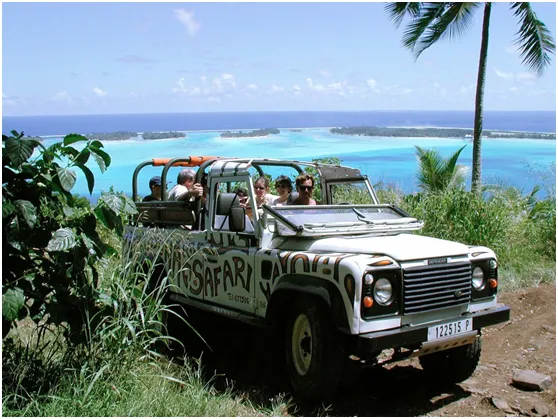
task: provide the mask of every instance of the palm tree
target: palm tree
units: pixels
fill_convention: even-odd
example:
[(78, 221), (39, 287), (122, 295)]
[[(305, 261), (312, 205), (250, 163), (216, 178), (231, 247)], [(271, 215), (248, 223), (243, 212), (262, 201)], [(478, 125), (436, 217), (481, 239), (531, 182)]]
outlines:
[[(451, 2), (395, 2), (386, 4), (385, 9), (396, 26), (400, 25), (405, 16), (409, 16), (411, 21), (406, 28), (402, 38), (403, 46), (411, 50), (414, 54), (416, 59), (428, 48), (442, 38), (452, 38), (462, 35), (467, 28), (472, 24), (474, 14), (484, 3), (484, 11), (481, 42), (476, 91), (473, 144), (472, 173), (472, 191), (478, 192), (481, 184), (481, 137), (483, 126), (483, 101), (486, 71), (490, 18), (492, 3), (472, 2), (467, 3)], [(511, 2), (510, 8), (520, 25), (515, 42), (522, 58), (522, 63), (540, 77), (550, 62), (549, 54), (555, 54), (555, 44), (552, 36), (543, 22), (539, 20), (528, 2)]]
[(440, 192), (452, 187), (456, 187), (464, 184), (465, 176), (468, 167), (457, 165), (457, 161), (460, 154), (466, 146), (466, 144), (446, 160), (438, 151), (430, 149), (423, 149), (419, 146), (415, 146), (417, 156), (419, 165), (417, 176), (418, 183), (420, 188), (427, 192)]

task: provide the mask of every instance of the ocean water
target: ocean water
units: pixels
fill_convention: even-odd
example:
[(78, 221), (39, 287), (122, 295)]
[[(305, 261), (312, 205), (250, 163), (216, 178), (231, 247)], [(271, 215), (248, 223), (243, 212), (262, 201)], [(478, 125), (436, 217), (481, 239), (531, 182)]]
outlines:
[[(380, 181), (396, 185), (407, 193), (417, 190), (415, 175), (417, 167), (414, 145), (436, 149), (448, 156), (466, 144), (458, 163), (471, 167), (472, 145), (468, 139), (363, 137), (331, 134), (327, 128), (308, 128), (315, 127), (370, 125), (389, 126), (430, 126), (471, 128), (473, 119), (471, 112), (387, 112), (285, 112), (113, 115), (22, 117), (2, 117), (2, 131), (6, 133), (13, 129), (24, 132), (28, 135), (50, 135), (45, 145), (61, 140), (63, 134), (74, 132), (83, 133), (127, 130), (136, 132), (178, 130), (190, 131), (185, 138), (152, 141), (134, 140), (104, 143), (106, 151), (111, 155), (112, 164), (103, 175), (92, 162), (90, 167), (95, 175), (96, 183), (92, 199), (111, 186), (131, 195), (133, 171), (139, 163), (157, 157), (182, 157), (192, 155), (213, 155), (231, 157), (253, 157), (286, 158), (309, 161), (313, 158), (332, 156), (339, 157), (345, 165), (356, 167), (369, 176), (373, 184)], [(556, 142), (545, 140), (520, 140), (511, 138), (504, 140), (483, 140), (483, 182), (513, 185), (528, 191), (536, 184), (547, 182), (555, 183), (555, 178), (548, 179), (549, 167), (556, 162)], [(486, 112), (485, 129), (518, 131), (556, 132), (556, 114), (552, 112)], [(282, 129), (280, 134), (261, 138), (221, 139), (219, 129), (253, 129), (267, 127), (305, 128), (302, 133)], [(160, 173), (160, 169), (147, 167), (140, 172), (138, 187), (140, 195), (148, 194), (148, 178)], [(74, 189), (76, 193), (88, 195), (85, 178), (78, 171), (78, 180)], [(169, 173), (169, 180), (174, 182), (177, 169)], [(281, 174), (276, 170), (269, 171), (274, 176)]]

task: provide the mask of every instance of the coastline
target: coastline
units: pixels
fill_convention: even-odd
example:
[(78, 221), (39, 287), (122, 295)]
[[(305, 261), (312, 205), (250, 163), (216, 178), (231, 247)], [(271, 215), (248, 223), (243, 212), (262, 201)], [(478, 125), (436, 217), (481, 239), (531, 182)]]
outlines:
[[(337, 133), (333, 134), (329, 132), (330, 129), (339, 127), (307, 127), (303, 128), (297, 127), (279, 128), (277, 129), (287, 131), (287, 135), (299, 135), (303, 134), (307, 131), (325, 131), (329, 134), (337, 136), (365, 137), (372, 138), (414, 138), (418, 139), (425, 138), (443, 138), (460, 139), (468, 141), (472, 141), (472, 137), (455, 137), (433, 136), (425, 137), (421, 136), (417, 137), (409, 136), (410, 137), (380, 136), (370, 136), (354, 134), (345, 134)], [(520, 131), (485, 129), (484, 131), (490, 131), (503, 134), (503, 137), (482, 137), (483, 139), (492, 140), (542, 141), (556, 141), (556, 139), (544, 138), (522, 138), (514, 137), (513, 134), (532, 134), (555, 135), (557, 133), (549, 132)], [(133, 141), (136, 142), (141, 142), (164, 141), (186, 139), (188, 136), (180, 137), (153, 139), (139, 139), (144, 132), (138, 132), (138, 136), (120, 140), (101, 140), (112, 143), (127, 142)], [(425, 126), (387, 126), (383, 128), (402, 129), (436, 129), (449, 130), (453, 129), (462, 130), (470, 130), (473, 128), (453, 127)], [(257, 139), (268, 138), (272, 135), (282, 135), (280, 134), (268, 134), (264, 136), (219, 137), (216, 139), (223, 140), (246, 139)], [(231, 131), (230, 129), (224, 129), (222, 130), (175, 130), (179, 132), (190, 133), (221, 133)], [(57, 138), (63, 139), (66, 134), (59, 135), (38, 135), (35, 137), (40, 137), (45, 140)], [(166, 131), (149, 131), (157, 133)], [(288, 131), (297, 129), (302, 131)], [(250, 130), (246, 128), (239, 130)]]

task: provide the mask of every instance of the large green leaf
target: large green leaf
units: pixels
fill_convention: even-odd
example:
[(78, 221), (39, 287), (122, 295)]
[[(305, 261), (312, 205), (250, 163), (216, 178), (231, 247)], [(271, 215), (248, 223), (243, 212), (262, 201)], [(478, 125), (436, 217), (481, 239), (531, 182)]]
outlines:
[(30, 229), (35, 226), (37, 219), (36, 209), (34, 205), (30, 202), (25, 200), (18, 200), (14, 203), (18, 212), (23, 218), (26, 222)]
[(16, 249), (22, 251), (21, 238), (19, 220), (17, 216), (10, 221), (7, 230), (7, 240), (10, 245)]
[(119, 216), (124, 210), (126, 203), (122, 198), (116, 194), (112, 193), (103, 193), (99, 199), (101, 205), (104, 203), (109, 208)]
[(10, 159), (14, 166), (19, 166), (29, 159), (33, 153), (34, 149), (39, 143), (38, 140), (21, 138), (22, 139), (12, 138), (8, 138), (5, 142), (5, 149), (6, 153)]
[(3, 319), (11, 322), (18, 318), (18, 314), (20, 310), (23, 306), (25, 302), (24, 294), (22, 290), (16, 287), (7, 290), (2, 296), (2, 315)]
[(85, 148), (81, 150), (81, 151), (78, 155), (75, 160), (78, 165), (81, 165), (85, 164), (88, 160), (90, 156), (90, 150), (87, 148)]
[(15, 208), (11, 203), (7, 202), (3, 202), (2, 207), (2, 217), (5, 218), (8, 216), (12, 214)]
[(133, 215), (138, 213), (137, 209), (134, 202), (130, 197), (124, 195), (123, 200), (124, 198), (125, 205), (123, 211), (125, 215)]
[(91, 154), (95, 159), (100, 169), (103, 173), (106, 169), (111, 163), (111, 159), (109, 155), (107, 153), (100, 149), (92, 145), (90, 148)]
[(89, 168), (83, 164), (79, 164), (78, 166), (83, 172), (86, 178), (90, 194), (92, 194), (94, 186), (95, 179), (93, 174)]
[(66, 250), (72, 248), (76, 245), (76, 238), (75, 234), (72, 229), (68, 228), (62, 228), (55, 231), (53, 235), (47, 246), (47, 250), (52, 251), (61, 251)]
[(65, 136), (63, 142), (64, 146), (67, 146), (74, 143), (81, 141), (87, 141), (87, 138), (81, 135), (73, 133), (74, 134), (69, 134)]
[(75, 185), (76, 179), (76, 173), (73, 171), (69, 169), (65, 168), (59, 168), (58, 167), (57, 172), (62, 188), (68, 192), (70, 192), (74, 185)]

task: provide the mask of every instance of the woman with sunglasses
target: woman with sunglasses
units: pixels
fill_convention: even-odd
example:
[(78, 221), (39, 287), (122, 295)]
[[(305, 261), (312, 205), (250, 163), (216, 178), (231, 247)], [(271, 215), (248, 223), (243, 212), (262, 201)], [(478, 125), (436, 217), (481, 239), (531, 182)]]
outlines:
[(272, 202), (272, 205), (278, 205), (276, 206), (286, 205), (288, 200), (289, 196), (293, 189), (291, 179), (284, 175), (280, 175), (275, 181), (275, 185), (277, 192), (279, 196)]
[(312, 195), (314, 187), (314, 178), (311, 174), (303, 173), (297, 177), (295, 182), (298, 195), (296, 199), (292, 201), (291, 205), (317, 205), (316, 200), (312, 199)]
[(256, 180), (254, 184), (256, 203), (257, 207), (261, 207), (261, 205), (266, 204), (271, 205), (273, 201), (278, 197), (269, 193), (270, 189), (269, 188), (269, 180), (266, 176), (261, 176)]

